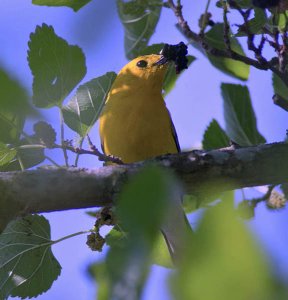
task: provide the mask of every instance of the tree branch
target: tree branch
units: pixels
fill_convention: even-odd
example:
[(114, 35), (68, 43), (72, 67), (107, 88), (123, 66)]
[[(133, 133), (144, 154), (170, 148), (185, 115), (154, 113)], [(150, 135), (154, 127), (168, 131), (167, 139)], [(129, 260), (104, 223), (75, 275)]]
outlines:
[[(261, 47), (257, 49), (256, 47), (252, 48), (251, 47), (253, 41), (252, 37), (254, 36), (248, 33), (248, 43), (249, 49), (253, 51), (257, 58), (258, 59), (253, 59), (247, 56), (238, 53), (229, 48), (225, 50), (218, 49), (213, 47), (209, 46), (205, 39), (205, 35), (200, 29), (200, 34), (195, 33), (197, 32), (192, 31), (188, 23), (185, 19), (182, 12), (182, 5), (180, 4), (175, 5), (174, 0), (167, 0), (168, 5), (173, 12), (177, 20), (176, 28), (191, 42), (198, 45), (200, 49), (203, 49), (207, 53), (217, 57), (230, 58), (242, 62), (246, 64), (254, 67), (261, 70), (270, 70), (279, 76), (284, 83), (288, 86), (288, 81), (286, 73), (281, 71), (274, 63), (274, 60), (267, 61), (262, 55), (259, 55), (259, 50)], [(238, 6), (236, 2), (234, 2), (236, 6)]]
[(236, 149), (232, 147), (209, 151), (194, 151), (171, 155), (166, 155), (147, 161), (133, 164), (108, 166), (97, 169), (71, 168), (67, 169), (49, 168), (33, 170), (29, 170), (22, 172), (0, 172), (0, 229), (13, 217), (24, 214), (66, 210), (71, 209), (113, 205), (115, 199), (124, 183), (144, 166), (152, 163), (172, 170), (183, 183), (186, 193), (195, 194), (211, 192), (215, 193), (233, 189), (260, 185), (277, 184), (288, 182), (288, 144), (283, 143), (268, 144)]

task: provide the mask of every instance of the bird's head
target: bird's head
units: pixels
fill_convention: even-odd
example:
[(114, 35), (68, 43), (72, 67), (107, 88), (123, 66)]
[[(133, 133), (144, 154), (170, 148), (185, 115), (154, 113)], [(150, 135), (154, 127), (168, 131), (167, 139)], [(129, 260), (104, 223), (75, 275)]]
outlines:
[(164, 78), (166, 72), (169, 64), (167, 59), (166, 59), (161, 55), (152, 54), (148, 55), (140, 56), (134, 59), (124, 66), (121, 70), (118, 75), (118, 79), (125, 81), (125, 83), (137, 84), (138, 83), (142, 85), (147, 85), (152, 88), (153, 86), (157, 87), (162, 88), (162, 85)]

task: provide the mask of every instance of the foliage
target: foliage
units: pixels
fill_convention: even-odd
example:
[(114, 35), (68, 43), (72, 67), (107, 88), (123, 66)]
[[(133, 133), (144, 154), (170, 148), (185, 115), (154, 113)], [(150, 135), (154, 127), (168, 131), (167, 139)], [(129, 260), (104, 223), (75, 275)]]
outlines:
[(69, 127), (76, 132), (83, 138), (87, 135), (99, 117), (104, 104), (108, 93), (116, 76), (115, 72), (108, 72), (102, 76), (95, 78), (81, 86), (77, 89), (76, 94), (62, 109), (64, 120), (68, 127)]
[[(59, 167), (47, 154), (55, 149), (61, 149), (63, 153), (63, 165), (69, 166), (67, 152), (76, 154), (75, 167), (81, 153), (95, 154), (95, 147), (87, 136), (97, 122), (116, 74), (110, 71), (87, 82), (81, 82), (86, 74), (86, 57), (79, 45), (71, 45), (63, 38), (57, 35), (52, 26), (41, 24), (31, 34), (28, 43), (28, 63), (33, 76), (32, 97), (30, 101), (28, 92), (1, 67), (0, 72), (0, 171), (18, 171), (38, 166), (47, 160)], [(168, 9), (175, 13), (178, 28), (193, 47), (197, 48), (210, 61), (211, 65), (232, 78), (244, 81), (248, 81), (251, 67), (271, 71), (275, 94), (283, 100), (276, 104), (288, 111), (288, 72), (287, 43), (287, 4), (281, 1), (267, 7), (258, 1), (218, 1), (213, 9), (221, 10), (224, 19), (213, 21), (208, 5), (199, 22), (199, 32), (192, 31), (183, 16), (185, 9), (171, 1), (153, 0), (117, 0), (119, 18), (125, 31), (124, 42), (126, 57), (130, 59), (142, 54), (159, 53), (164, 43), (150, 43), (159, 21)], [(203, 219), (191, 240), (187, 239), (186, 252), (177, 272), (170, 277), (171, 289), (176, 299), (287, 299), (287, 292), (277, 280), (254, 238), (232, 209), (233, 191), (223, 195), (215, 195), (207, 201), (194, 195), (186, 195), (187, 210), (192, 211), (201, 205), (207, 207)], [(119, 195), (116, 212), (118, 223), (105, 238), (109, 251), (104, 262), (90, 266), (90, 273), (98, 284), (98, 299), (140, 299), (153, 262), (168, 267), (172, 265), (167, 249), (159, 235), (159, 229), (167, 212), (165, 202), (175, 184), (174, 177), (162, 170), (150, 168), (135, 176)], [(50, 247), (57, 242), (51, 240), (49, 223), (43, 216), (33, 215), (11, 221), (0, 237), (0, 299), (6, 299), (10, 296), (34, 297), (48, 290), (60, 274), (61, 267), (53, 255)], [(265, 139), (259, 131), (248, 86), (222, 82), (221, 89), (224, 107), (225, 131), (214, 118), (203, 134), (202, 144), (204, 151), (236, 145), (245, 146), (265, 143)], [(45, 118), (38, 112), (38, 108), (59, 110), (61, 128), (59, 133), (48, 123), (35, 124), (33, 133), (26, 133), (24, 124), (34, 116)], [(62, 0), (32, 0), (35, 5), (71, 7), (76, 13), (91, 0), (72, 1)], [(178, 78), (172, 65), (166, 75), (163, 87), (165, 97), (174, 88)], [(254, 217), (258, 201), (242, 201), (241, 207), (249, 210), (249, 218)], [(79, 145), (64, 137), (68, 126), (80, 139)], [(236, 26), (230, 25), (228, 12), (234, 15), (238, 13), (242, 21)], [(262, 51), (265, 44), (275, 51), (275, 57), (267, 58)], [(86, 138), (92, 151), (81, 149)], [(193, 67), (194, 56), (189, 55), (188, 67)], [(280, 186), (287, 198), (287, 183)], [(217, 199), (221, 204), (207, 205)], [(248, 47), (249, 53), (243, 52)]]
[(273, 281), (265, 256), (259, 251), (259, 247), (242, 222), (236, 218), (231, 202), (227, 201), (217, 206), (212, 208), (205, 214), (203, 219), (200, 224), (195, 237), (188, 242), (187, 252), (179, 271), (179, 275), (171, 277), (172, 281), (174, 294), (176, 299), (213, 299), (273, 299), (275, 284)]
[(53, 254), (50, 247), (53, 243), (50, 239), (50, 226), (48, 221), (42, 216), (34, 215), (36, 216), (28, 216), (24, 218), (10, 222), (8, 226), (0, 236), (0, 299), (7, 299), (9, 295), (22, 297), (20, 298), (34, 297), (48, 290), (60, 274), (61, 267)]
[[(60, 38), (55, 34), (54, 29), (50, 26), (43, 24), (41, 27), (37, 26), (35, 32), (30, 35), (28, 58), (29, 65), (33, 76), (33, 102), (36, 107), (44, 108), (48, 108), (52, 106), (60, 106), (66, 97), (72, 90), (79, 83), (86, 73), (85, 58), (80, 48), (76, 46), (70, 46), (65, 40)], [(45, 95), (43, 92), (45, 89)]]
[(258, 132), (256, 125), (256, 120), (255, 115), (253, 110), (249, 93), (248, 89), (246, 86), (227, 84), (222, 84), (221, 89), (224, 102), (224, 114), (227, 132), (230, 138), (234, 141), (242, 146), (247, 146), (255, 144), (264, 143), (265, 141), (264, 137)]
[(128, 59), (132, 59), (139, 56), (140, 52), (143, 48), (147, 46), (148, 42), (154, 31), (159, 19), (162, 7), (162, 0), (144, 0), (146, 1), (132, 0), (127, 1), (121, 0), (117, 0), (117, 4), (118, 8), (119, 16), (123, 25), (125, 29), (125, 52)]
[(75, 12), (77, 11), (91, 1), (92, 0), (32, 0), (32, 3), (36, 5), (47, 6), (66, 6), (72, 8)]
[[(207, 56), (211, 63), (217, 68), (223, 72), (227, 74), (242, 80), (247, 80), (249, 76), (249, 69), (250, 71), (249, 65), (243, 63), (229, 58), (218, 57), (208, 54)], [(213, 26), (207, 33), (205, 36), (205, 39), (208, 45), (221, 50), (225, 49), (226, 46), (223, 40), (224, 23), (218, 23)], [(231, 49), (240, 54), (245, 55), (240, 43), (236, 38), (232, 36), (230, 40)]]

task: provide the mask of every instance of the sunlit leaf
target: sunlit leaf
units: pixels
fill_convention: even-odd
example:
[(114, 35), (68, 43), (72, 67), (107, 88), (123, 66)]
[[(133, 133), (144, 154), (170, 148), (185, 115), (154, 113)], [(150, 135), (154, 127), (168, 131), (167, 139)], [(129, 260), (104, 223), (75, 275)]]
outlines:
[(32, 0), (32, 3), (36, 5), (53, 6), (57, 7), (62, 6), (66, 6), (72, 8), (75, 12), (77, 11), (91, 1), (92, 0)]
[[(249, 76), (250, 69), (248, 65), (242, 62), (238, 61), (228, 58), (220, 57), (209, 54), (207, 56), (212, 64), (221, 71), (229, 75), (242, 80), (247, 80)], [(205, 40), (209, 46), (221, 50), (226, 50), (226, 46), (223, 37), (224, 27), (222, 23), (216, 23), (205, 35)], [(234, 37), (230, 36), (231, 49), (237, 53), (246, 56), (238, 40)]]
[(253, 219), (255, 216), (255, 208), (256, 208), (254, 203), (250, 201), (246, 200), (242, 200), (238, 205), (237, 208), (237, 212), (242, 219), (247, 220)]
[(97, 286), (97, 294), (96, 299), (101, 300), (108, 300), (109, 291), (110, 287), (110, 283), (107, 269), (107, 265), (104, 263), (96, 263), (91, 265), (90, 264), (88, 271), (90, 275), (93, 279), (95, 279)]
[(61, 267), (51, 251), (51, 245), (54, 242), (50, 240), (50, 227), (48, 222), (43, 216), (33, 215), (10, 222), (0, 237), (0, 299), (5, 299), (9, 296), (17, 296), (23, 298), (29, 297), (34, 297), (48, 290), (59, 275), (61, 271)]
[(116, 73), (112, 72), (108, 72), (102, 76), (96, 78), (82, 85), (78, 88), (75, 96), (62, 108), (65, 123), (73, 130), (78, 133), (81, 137), (85, 137), (95, 123), (99, 117), (112, 84), (116, 77)]
[[(2, 165), (0, 163), (0, 171), (16, 171), (24, 169), (28, 169), (38, 165), (45, 160), (44, 148), (38, 146), (34, 147), (33, 146), (30, 142), (33, 142), (33, 138), (31, 136), (31, 140), (23, 139), (14, 147), (14, 151), (16, 151), (16, 154), (14, 158), (8, 162)], [(34, 144), (38, 144), (36, 139)]]
[(4, 70), (0, 69), (0, 87), (1, 85), (0, 94), (0, 141), (4, 143), (12, 143), (16, 142), (19, 138), (24, 125), (25, 119), (27, 115), (33, 113), (28, 102), (28, 97), (27, 93), (23, 87), (15, 80), (11, 79), (7, 73)]
[(140, 50), (146, 47), (153, 33), (158, 22), (161, 11), (162, 5), (162, 0), (143, 0), (145, 1), (133, 0), (127, 1), (121, 0), (117, 0), (118, 12), (120, 18), (125, 30), (125, 52), (128, 59), (132, 59), (139, 56)]
[(261, 143), (265, 143), (265, 139), (258, 131), (257, 127), (255, 114), (253, 109), (249, 92), (248, 88), (244, 86), (232, 84), (222, 84), (221, 87), (222, 95), (224, 102), (224, 115), (226, 126), (226, 131), (229, 137), (235, 142), (243, 146), (247, 146)]
[(162, 234), (159, 234), (159, 236), (154, 246), (152, 253), (152, 257), (151, 259), (153, 264), (159, 265), (167, 268), (171, 268), (175, 267), (173, 265), (169, 251), (167, 247), (167, 245)]
[(225, 300), (232, 299), (236, 300), (251, 299), (274, 299), (274, 284), (270, 270), (267, 263), (267, 259), (263, 254), (261, 247), (256, 243), (255, 239), (233, 211), (233, 206), (231, 201), (226, 201), (219, 205), (209, 208), (206, 212), (197, 232), (191, 240), (187, 242), (187, 251), (183, 259), (178, 275), (174, 275), (173, 291), (177, 299), (181, 300), (192, 299), (221, 299)]
[(203, 149), (208, 150), (221, 148), (229, 146), (229, 138), (226, 133), (215, 119), (213, 119), (205, 131), (202, 142)]
[[(159, 233), (159, 235), (154, 245), (152, 252), (152, 257), (151, 259), (152, 263), (160, 265), (165, 267), (172, 268), (172, 263), (169, 251), (168, 250), (167, 245), (165, 242), (163, 235)], [(114, 228), (113, 228), (105, 238), (106, 242), (106, 244), (110, 246), (111, 247), (124, 247), (126, 242), (127, 237), (127, 233), (121, 232), (121, 231)]]
[(125, 232), (121, 231), (116, 225), (106, 236), (105, 238), (106, 242), (107, 245), (111, 247), (121, 247), (125, 245), (127, 237)]
[(61, 106), (63, 101), (82, 79), (86, 73), (85, 57), (81, 49), (77, 46), (71, 46), (66, 41), (55, 34), (53, 27), (43, 24), (41, 27), (37, 25), (35, 32), (30, 35), (28, 58), (29, 65), (33, 75), (33, 101), (36, 107), (47, 108), (53, 106)]
[(274, 72), (272, 76), (273, 83), (274, 93), (280, 96), (282, 96), (280, 97), (288, 102), (288, 87)]
[(15, 156), (17, 152), (15, 149), (11, 149), (4, 144), (0, 142), (0, 166), (2, 166), (9, 163)]
[(278, 30), (281, 32), (285, 32), (285, 30), (287, 30), (288, 11), (288, 10), (283, 13), (275, 14), (274, 17), (273, 23), (278, 26)]

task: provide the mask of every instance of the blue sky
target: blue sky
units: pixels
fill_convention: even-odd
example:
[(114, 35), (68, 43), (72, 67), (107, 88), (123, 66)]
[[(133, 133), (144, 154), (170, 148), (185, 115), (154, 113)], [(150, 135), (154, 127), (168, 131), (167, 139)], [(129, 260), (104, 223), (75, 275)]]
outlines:
[[(53, 26), (56, 34), (66, 39), (69, 44), (76, 44), (82, 48), (86, 56), (87, 74), (83, 81), (84, 82), (101, 75), (108, 71), (118, 72), (127, 61), (124, 54), (124, 32), (117, 15), (115, 0), (98, 1), (94, 0), (77, 13), (68, 8), (50, 8), (31, 5), (29, 0), (1, 0), (0, 7), (0, 64), (24, 85), (31, 94), (32, 76), (26, 60), (29, 36), (36, 26), (45, 23)], [(204, 131), (212, 118), (216, 118), (224, 128), (223, 111), (223, 105), (220, 92), (220, 82), (235, 83), (242, 83), (237, 80), (229, 77), (212, 68), (206, 58), (191, 46), (188, 52), (197, 58), (190, 68), (181, 75), (174, 90), (168, 96), (166, 101), (174, 122), (182, 149), (188, 149), (192, 147), (199, 147)], [(104, 256), (93, 253), (85, 246), (86, 239), (85, 235), (65, 241), (53, 247), (53, 251), (63, 267), (61, 278), (53, 284), (52, 289), (37, 298), (43, 300), (68, 298), (72, 300), (78, 300), (80, 295), (83, 300), (93, 299), (95, 292), (93, 282), (88, 279), (86, 271), (86, 265)], [(288, 275), (288, 259), (287, 254), (288, 236), (286, 232), (288, 224), (288, 208), (278, 212), (267, 211), (264, 205), (260, 205), (256, 212), (256, 218), (248, 224), (263, 247), (270, 257), (275, 269), (287, 283)], [(266, 137), (268, 142), (283, 140), (287, 126), (287, 114), (272, 103), (271, 73), (252, 69), (248, 83), (257, 118), (259, 131)], [(68, 234), (90, 228), (94, 221), (80, 210), (68, 211), (70, 212), (45, 214), (51, 223), (53, 240)], [(150, 44), (162, 42), (173, 44), (180, 42), (183, 38), (174, 26), (176, 20), (171, 11), (164, 8), (155, 34), (152, 38)], [(170, 299), (164, 288), (165, 282), (162, 268), (153, 267), (153, 275), (148, 284), (145, 292), (144, 299), (151, 299), (151, 295), (161, 292), (163, 300)], [(183, 1), (185, 17), (191, 22), (192, 28), (196, 28), (198, 21), (198, 17), (204, 10), (205, 2), (200, 0), (194, 1)], [(97, 167), (101, 165), (95, 158), (86, 157), (81, 157), (80, 163), (82, 166)], [(47, 115), (47, 121), (51, 123), (58, 129), (58, 112), (52, 108)], [(99, 145), (97, 125), (91, 135), (95, 143)], [(61, 163), (60, 153), (56, 151), (52, 156)], [(260, 196), (259, 192), (253, 191), (249, 196)], [(31, 129), (31, 122), (26, 127), (27, 132)], [(237, 198), (241, 200), (241, 193), (237, 193)], [(46, 117), (47, 111), (43, 111)]]

